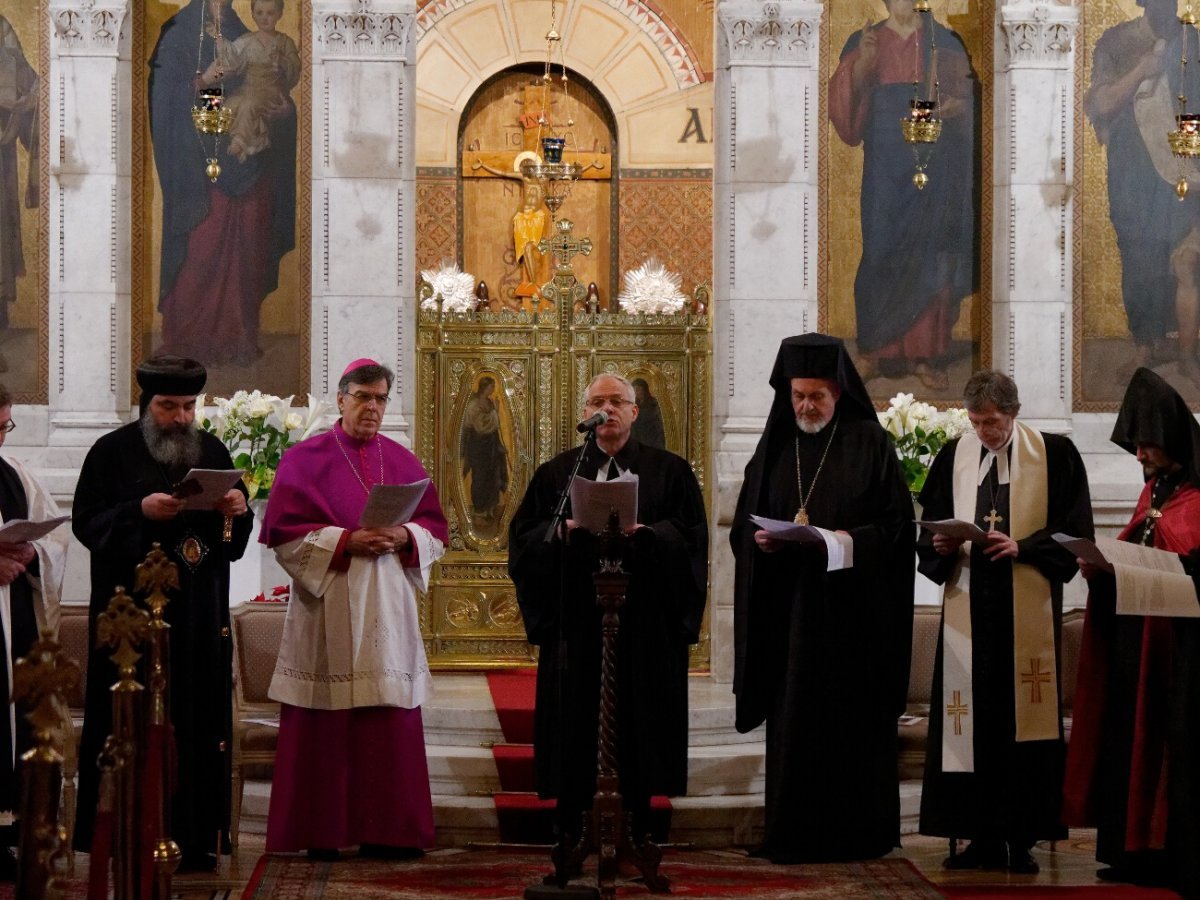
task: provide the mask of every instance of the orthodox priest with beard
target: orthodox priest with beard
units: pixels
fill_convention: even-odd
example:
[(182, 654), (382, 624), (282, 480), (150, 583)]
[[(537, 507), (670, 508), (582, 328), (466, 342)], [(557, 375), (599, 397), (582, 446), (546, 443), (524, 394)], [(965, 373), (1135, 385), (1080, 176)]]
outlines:
[[(1089, 589), (1064, 793), (1063, 819), (1068, 825), (1097, 827), (1096, 858), (1108, 867), (1097, 873), (1103, 880), (1151, 886), (1169, 885), (1185, 897), (1200, 897), (1200, 653), (1200, 619), (1117, 615), (1115, 577), (1080, 561)], [(1146, 480), (1131, 519), (1118, 538), (1178, 553), (1200, 588), (1200, 427), (1182, 397), (1155, 372), (1139, 367), (1129, 385), (1110, 440), (1137, 456)]]
[(920, 572), (946, 588), (934, 675), (920, 819), (920, 833), (972, 840), (966, 850), (943, 861), (948, 869), (1005, 869), (1018, 874), (1035, 874), (1040, 866), (1029, 851), (1036, 841), (1067, 837), (1058, 819), (1065, 749), (1060, 698), (1062, 589), (1077, 573), (1074, 557), (1052, 538), (1056, 531), (1091, 539), (1093, 528), (1089, 490), (1082, 458), (1068, 437), (1036, 431), (1017, 420), (1020, 404), (1016, 383), (1002, 372), (975, 372), (964, 388), (964, 405), (974, 430), (947, 444), (934, 461), (920, 496), (925, 520), (956, 519), (977, 524), (987, 535), (970, 542), (924, 530), (919, 542)]
[[(775, 394), (762, 437), (746, 471), (730, 534), (735, 558), (735, 661), (736, 727), (744, 733), (766, 721), (765, 841), (757, 853), (781, 864), (876, 858), (900, 844), (896, 718), (905, 710), (913, 617), (914, 528), (912, 502), (893, 447), (841, 340), (816, 333), (784, 339), (769, 381)], [(777, 540), (750, 519), (751, 514), (838, 531), (831, 553), (825, 543), (803, 544)]]
[(243, 555), (253, 523), (242, 484), (228, 492), (212, 510), (182, 510), (183, 502), (171, 495), (190, 468), (233, 469), (233, 463), (223, 443), (194, 424), (196, 400), (206, 381), (206, 369), (195, 360), (163, 355), (144, 361), (136, 372), (141, 392), (140, 418), (100, 438), (86, 455), (75, 494), (72, 525), (75, 535), (90, 551), (91, 582), (88, 673), (84, 727), (80, 753), (80, 784), (75, 841), (77, 850), (90, 850), (98, 793), (97, 757), (112, 727), (110, 687), (118, 677), (108, 649), (96, 647), (97, 617), (105, 611), (118, 585), (132, 588), (136, 569), (157, 542), (179, 570), (180, 590), (171, 592), (164, 616), (170, 625), (171, 717), (178, 756), (170, 835), (182, 848), (184, 869), (214, 870), (219, 848), (228, 848), (230, 780), (232, 652), (229, 625), (229, 563)]

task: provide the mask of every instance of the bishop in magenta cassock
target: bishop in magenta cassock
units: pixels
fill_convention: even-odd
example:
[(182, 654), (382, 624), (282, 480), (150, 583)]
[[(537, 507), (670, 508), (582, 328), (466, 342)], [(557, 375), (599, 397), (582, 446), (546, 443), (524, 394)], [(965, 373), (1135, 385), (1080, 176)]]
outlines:
[(294, 584), (270, 696), (283, 703), (266, 843), (268, 852), (307, 850), (316, 858), (336, 858), (339, 849), (360, 844), (360, 854), (403, 859), (433, 845), (434, 829), (420, 706), (430, 690), (431, 678), (419, 627), (416, 591), (426, 589), (432, 564), (441, 556), (448, 541), (447, 525), (432, 482), (409, 522), (390, 528), (363, 528), (358, 525), (373, 484), (410, 484), (429, 477), (418, 459), (404, 447), (378, 433), (392, 382), (392, 372), (370, 359), (352, 361), (339, 382), (337, 401), (342, 417), (329, 432), (307, 440), (286, 451), (273, 485), (260, 540), (272, 548)]

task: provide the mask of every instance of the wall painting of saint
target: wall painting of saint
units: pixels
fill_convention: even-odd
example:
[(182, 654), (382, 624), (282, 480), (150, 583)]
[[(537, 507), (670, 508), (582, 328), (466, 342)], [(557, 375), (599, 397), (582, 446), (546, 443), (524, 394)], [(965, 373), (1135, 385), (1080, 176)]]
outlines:
[[(150, 0), (136, 24), (135, 58), (145, 59), (144, 77), (135, 78), (135, 105), (141, 114), (138, 137), (142, 169), (135, 176), (135, 267), (133, 360), (164, 352), (193, 357), (209, 366), (208, 392), (215, 394), (255, 388), (281, 395), (303, 393), (308, 387), (309, 290), (305, 223), (298, 221), (297, 209), (307, 209), (307, 162), (297, 149), (307, 145), (308, 71), (305, 5), (293, 0)], [(198, 134), (190, 114), (201, 93), (220, 89), (218, 102), (233, 113), (227, 134)]]
[[(826, 330), (849, 340), (871, 393), (879, 399), (904, 390), (929, 400), (956, 401), (966, 380), (981, 361), (983, 331), (979, 298), (984, 285), (982, 195), (986, 153), (980, 137), (990, 130), (991, 11), (970, 0), (934, 0), (932, 13), (916, 13), (910, 0), (864, 3), (833, 0), (828, 4), (828, 79), (824, 179), (826, 238), (823, 309)], [(899, 123), (911, 115), (912, 100), (936, 101), (935, 111), (944, 124), (937, 143), (915, 146), (905, 143)]]

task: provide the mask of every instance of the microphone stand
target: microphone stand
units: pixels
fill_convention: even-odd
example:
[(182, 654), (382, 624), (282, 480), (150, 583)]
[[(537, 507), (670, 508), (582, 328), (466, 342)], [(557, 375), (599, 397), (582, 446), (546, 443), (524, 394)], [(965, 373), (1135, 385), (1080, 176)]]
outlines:
[[(556, 739), (558, 747), (558, 804), (562, 803), (567, 774), (567, 711), (564, 707), (567, 675), (569, 664), (564, 618), (566, 607), (566, 545), (567, 541), (566, 508), (573, 485), (589, 446), (595, 443), (598, 424), (584, 431), (584, 441), (576, 455), (571, 471), (558, 499), (543, 540), (543, 544), (549, 544), (561, 528), (561, 541), (559, 547), (559, 578), (557, 632), (557, 676), (555, 680), (555, 701), (559, 716)], [(524, 893), (525, 900), (539, 900), (544, 897), (557, 898), (579, 898), (585, 900), (598, 897), (600, 893), (592, 888), (558, 884), (555, 876), (548, 876), (546, 881), (551, 883), (528, 887)], [(552, 856), (556, 860), (570, 847), (569, 836), (560, 831)], [(559, 809), (557, 815), (560, 823), (565, 819)]]

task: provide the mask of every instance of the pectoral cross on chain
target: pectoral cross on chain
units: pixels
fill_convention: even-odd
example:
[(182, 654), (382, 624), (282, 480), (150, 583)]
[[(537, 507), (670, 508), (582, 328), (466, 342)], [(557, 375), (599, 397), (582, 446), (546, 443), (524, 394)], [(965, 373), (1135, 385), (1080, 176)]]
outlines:
[(997, 524), (998, 524), (1004, 521), (1004, 517), (1000, 516), (995, 508), (993, 507), (988, 516), (983, 517), (983, 521), (989, 523), (989, 532), (995, 532)]

